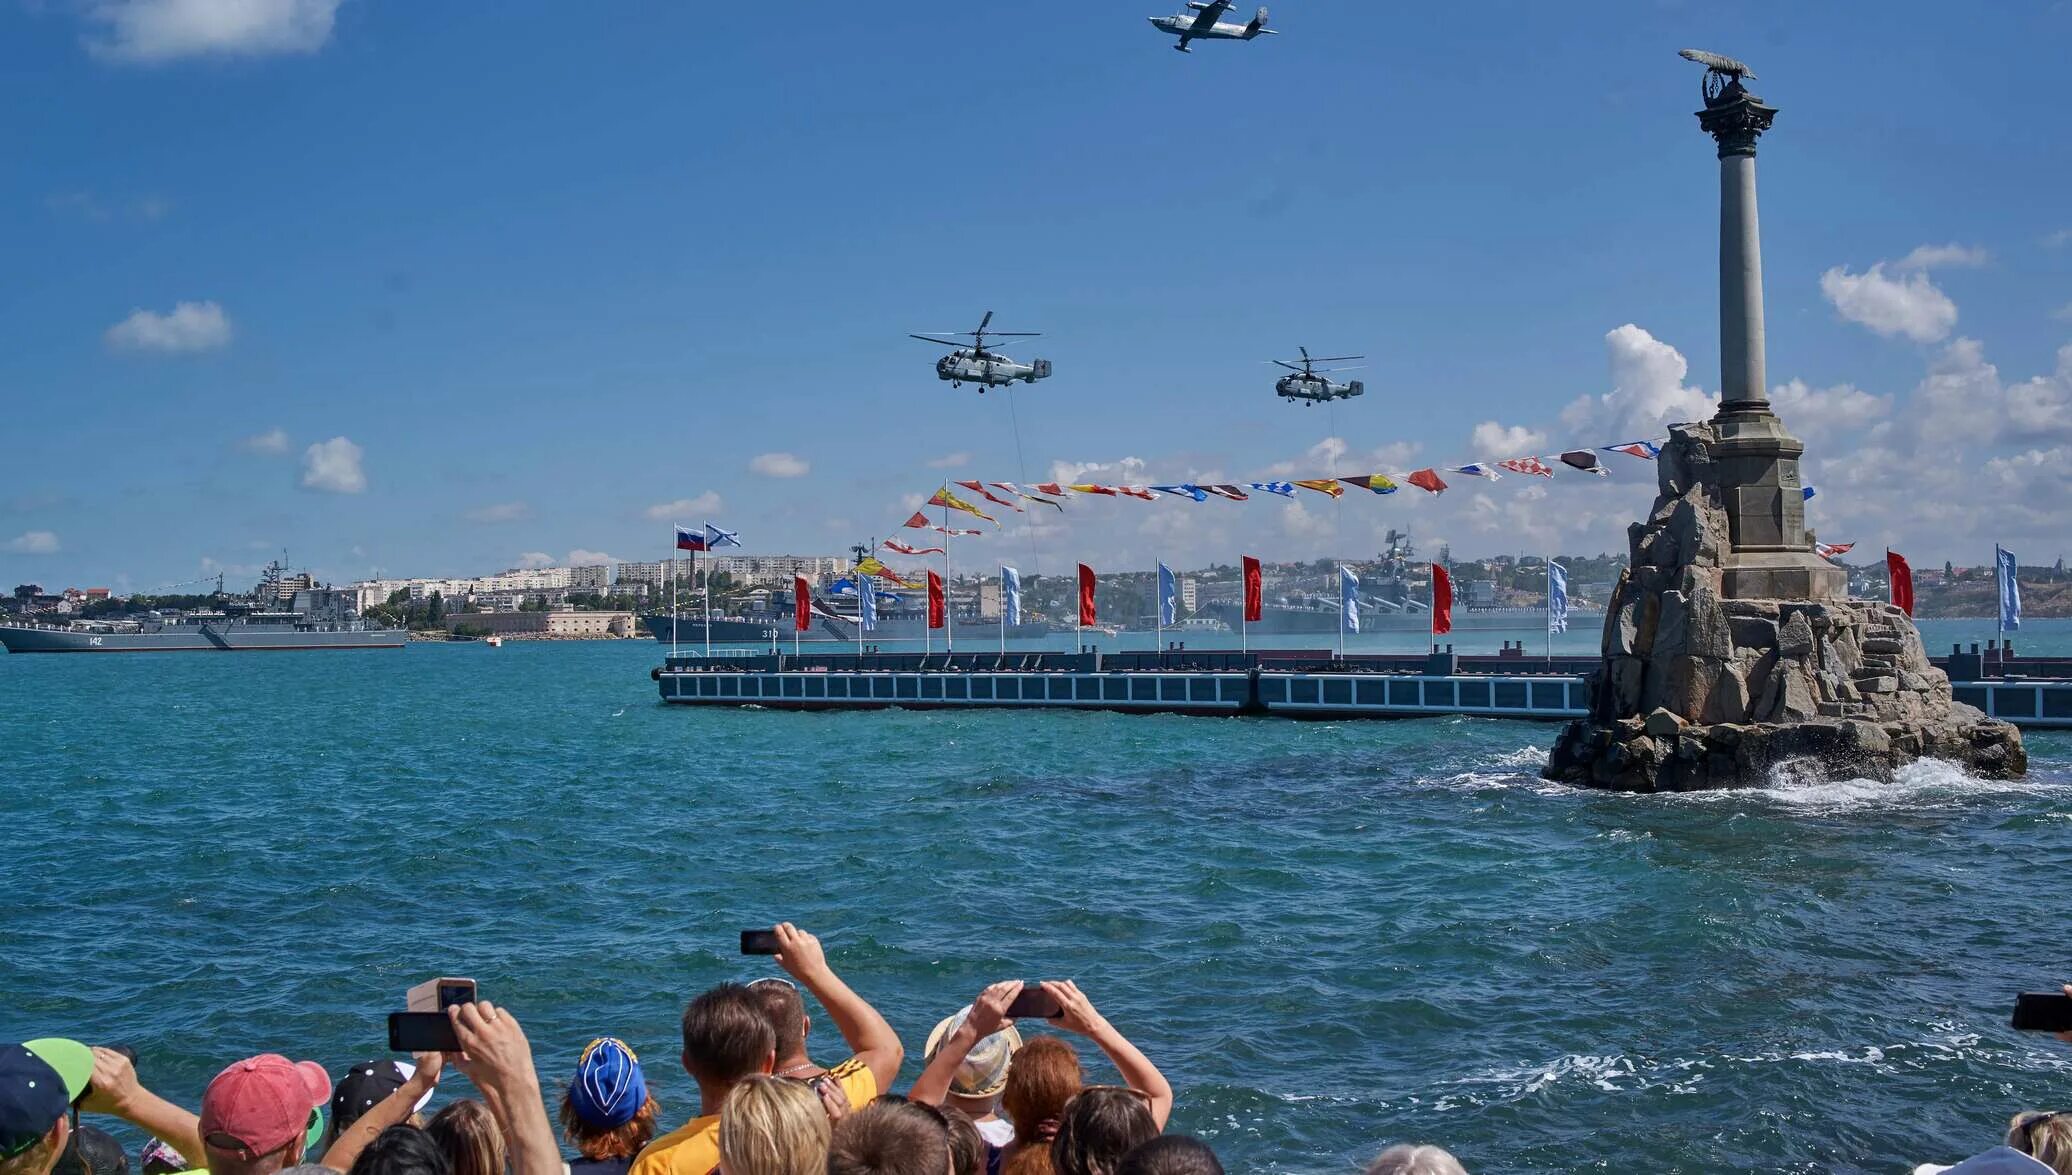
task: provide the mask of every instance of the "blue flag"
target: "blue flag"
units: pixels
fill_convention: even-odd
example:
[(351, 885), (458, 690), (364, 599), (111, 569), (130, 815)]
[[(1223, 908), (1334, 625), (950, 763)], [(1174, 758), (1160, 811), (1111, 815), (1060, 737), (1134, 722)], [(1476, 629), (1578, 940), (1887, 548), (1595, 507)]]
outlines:
[(1000, 570), (1002, 587), (1001, 598), (1001, 608), (1004, 624), (1015, 625), (1022, 623), (1022, 605), (1018, 569), (1003, 565)]
[(730, 546), (741, 546), (736, 532), (726, 531), (708, 522), (705, 526), (703, 537), (708, 551)]
[(1158, 620), (1159, 625), (1165, 627), (1175, 626), (1177, 622), (1177, 587), (1174, 572), (1161, 562), (1157, 566)]
[(1550, 560), (1547, 565), (1547, 624), (1549, 634), (1565, 633), (1568, 625), (1569, 601), (1565, 569), (1561, 565)]
[(1815, 487), (1809, 485), (1802, 487), (1802, 501), (1809, 501), (1815, 497), (1817, 492)]
[(2021, 603), (2017, 577), (2018, 563), (2015, 555), (1996, 546), (1996, 575), (1999, 604), (1999, 627), (2005, 631), (2019, 630)]
[(1341, 605), (1343, 626), (1345, 631), (1356, 634), (1360, 632), (1360, 623), (1358, 605), (1359, 579), (1348, 569), (1340, 566)]
[(867, 632), (876, 630), (878, 594), (873, 576), (859, 576), (859, 581), (868, 586), (859, 592), (859, 622), (861, 631)]

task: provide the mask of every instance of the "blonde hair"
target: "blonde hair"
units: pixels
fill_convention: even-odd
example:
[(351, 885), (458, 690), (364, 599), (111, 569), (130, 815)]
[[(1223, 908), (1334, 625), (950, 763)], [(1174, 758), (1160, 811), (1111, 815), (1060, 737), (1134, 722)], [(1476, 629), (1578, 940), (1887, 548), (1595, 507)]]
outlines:
[(1468, 1175), (1457, 1159), (1444, 1149), (1436, 1146), (1399, 1144), (1384, 1150), (1366, 1169), (1365, 1175)]
[(824, 1107), (814, 1090), (804, 1082), (757, 1074), (742, 1079), (727, 1096), (722, 1109), (717, 1141), (721, 1161), (728, 1175), (819, 1175), (826, 1170), (830, 1130)]
[[(55, 1165), (63, 1149), (63, 1141), (58, 1138), (58, 1123), (67, 1123), (68, 1119), (61, 1118), (33, 1144), (18, 1154), (0, 1159), (0, 1175), (46, 1175)], [(65, 1136), (69, 1139), (69, 1130)]]
[(2047, 1113), (2027, 1111), (2013, 1117), (2010, 1121), (2006, 1141), (2009, 1146), (2029, 1155), (2061, 1175), (2072, 1175), (2072, 1115), (2064, 1112)]
[(424, 1129), (429, 1137), (448, 1158), (454, 1175), (504, 1175), (506, 1167), (506, 1146), (499, 1125), (484, 1103), (473, 1099), (461, 1099), (442, 1108)]

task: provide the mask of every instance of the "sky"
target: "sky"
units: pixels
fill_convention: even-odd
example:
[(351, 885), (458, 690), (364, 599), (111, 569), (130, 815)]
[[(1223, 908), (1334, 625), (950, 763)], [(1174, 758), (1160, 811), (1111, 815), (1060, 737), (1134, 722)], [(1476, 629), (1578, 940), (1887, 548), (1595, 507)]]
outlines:
[[(1628, 441), (1707, 414), (1717, 391), (1717, 160), (1695, 121), (1701, 71), (1673, 54), (1691, 45), (1747, 60), (1778, 117), (1759, 154), (1772, 399), (1808, 447), (1809, 521), (1823, 541), (1902, 549), (1919, 564), (1987, 562), (1995, 540), (2042, 564), (2072, 542), (2072, 140), (2060, 81), (2072, 4), (1480, 4), (1273, 3), (1274, 36), (1177, 52), (1145, 20), (1178, 4), (916, 0), (892, 6), (421, 4), (392, 0), (0, 0), (0, 421), (0, 580), (155, 591), (225, 572), (237, 583), (280, 552), (326, 579), (480, 573), (515, 565), (662, 558), (673, 522), (737, 530), (748, 551), (819, 554), (890, 534), (942, 480), (1235, 481), (1409, 470)], [(1012, 561), (1030, 570), (1373, 555), (1391, 527), (1456, 555), (1617, 551), (1654, 492), (1651, 466), (1610, 454), (1612, 477), (1452, 479), (1449, 492), (1217, 502), (1081, 499), (956, 545), (959, 565)], [(1052, 379), (983, 396), (939, 382), (920, 332), (968, 329), (990, 308), (1002, 329), (1044, 332), (1005, 350), (1053, 361)], [(1363, 398), (1312, 410), (1275, 398), (1271, 365), (1297, 349), (1366, 355)]]

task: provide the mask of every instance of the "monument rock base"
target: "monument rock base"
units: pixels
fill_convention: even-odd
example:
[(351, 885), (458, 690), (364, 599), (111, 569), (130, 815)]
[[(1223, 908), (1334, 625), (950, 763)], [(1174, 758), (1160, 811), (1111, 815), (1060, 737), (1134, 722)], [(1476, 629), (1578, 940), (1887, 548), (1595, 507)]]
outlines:
[(1607, 609), (1601, 663), (1593, 679), (1591, 717), (1566, 726), (1543, 773), (1549, 779), (1624, 791), (1674, 791), (1764, 784), (1782, 767), (1798, 778), (1889, 778), (1900, 765), (1919, 758), (1946, 760), (1982, 777), (2010, 777), (2027, 771), (2019, 730), (1953, 700), (1948, 678), (1931, 664), (1910, 617), (1886, 603), (1838, 598), (1729, 599), (1722, 585), (1732, 563), (1728, 523), (1709, 446), (1710, 425), (1678, 426), (1660, 456), (1660, 492), (1649, 520), (1630, 529), (1631, 562)]

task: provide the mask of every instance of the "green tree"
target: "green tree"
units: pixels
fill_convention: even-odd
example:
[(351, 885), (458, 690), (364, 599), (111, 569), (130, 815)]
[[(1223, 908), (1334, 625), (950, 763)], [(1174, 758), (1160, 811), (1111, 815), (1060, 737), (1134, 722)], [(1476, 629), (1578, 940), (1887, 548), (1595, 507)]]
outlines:
[(443, 619), (444, 607), (443, 595), (439, 592), (433, 591), (427, 600), (426, 615), (426, 627), (437, 627), (441, 625)]

